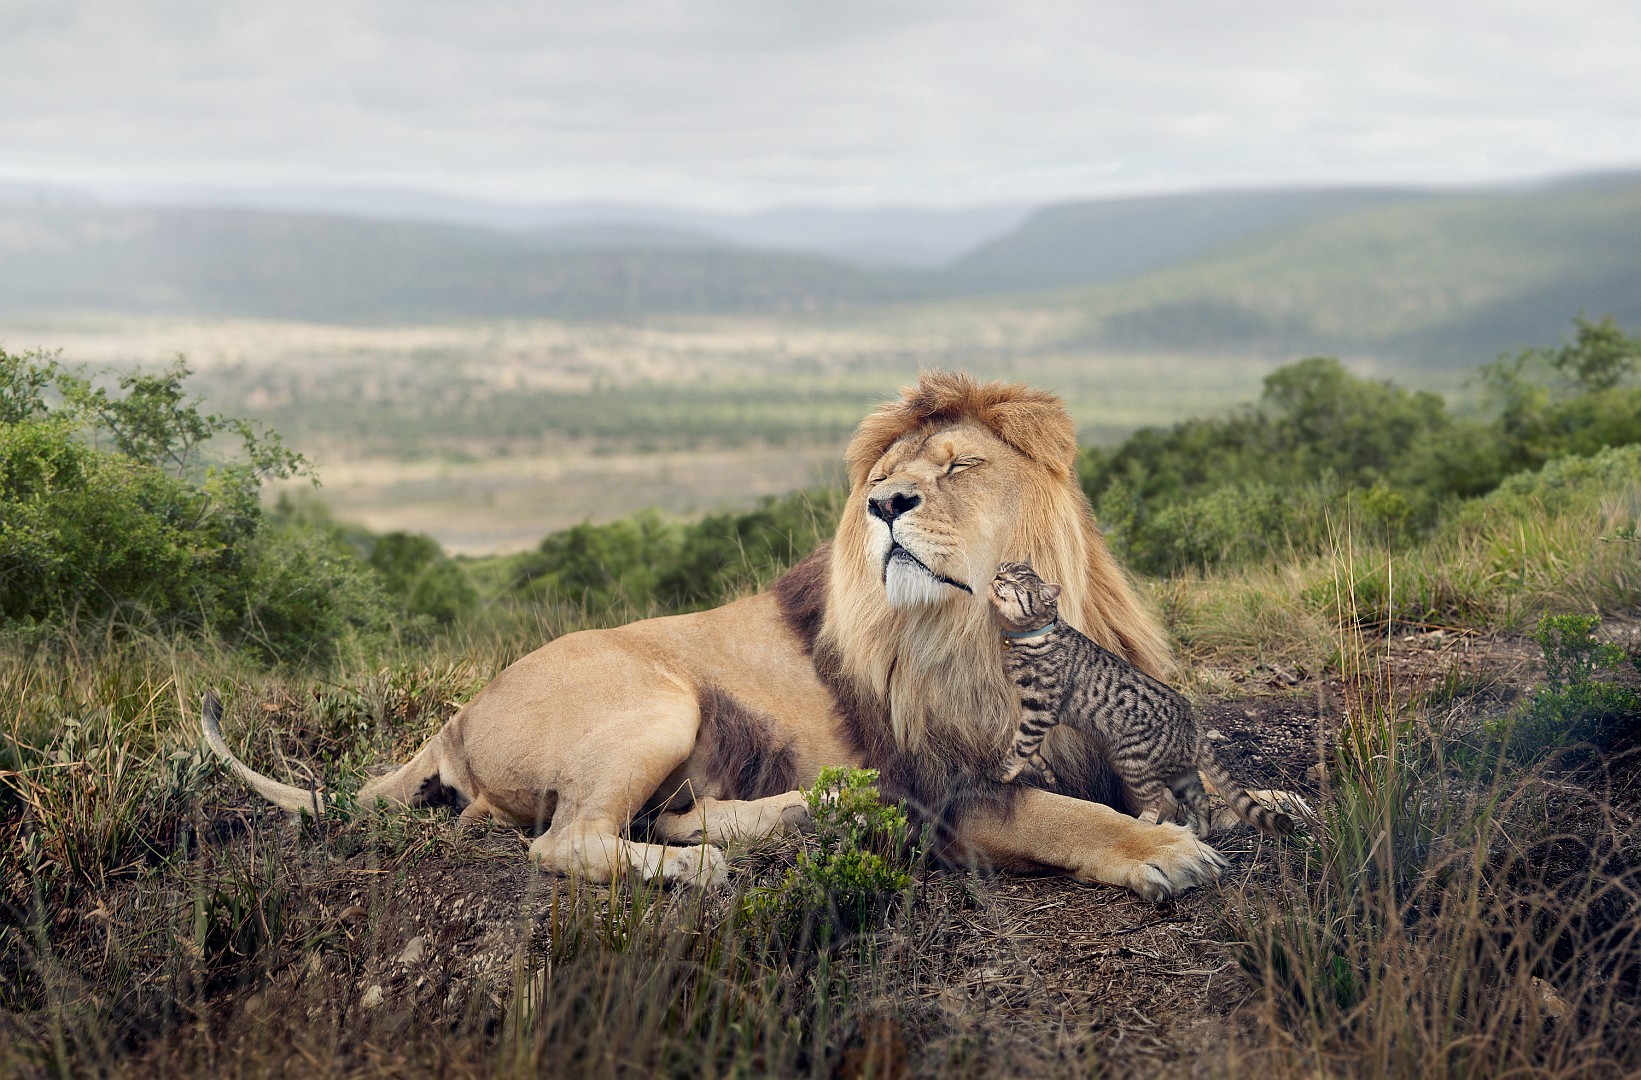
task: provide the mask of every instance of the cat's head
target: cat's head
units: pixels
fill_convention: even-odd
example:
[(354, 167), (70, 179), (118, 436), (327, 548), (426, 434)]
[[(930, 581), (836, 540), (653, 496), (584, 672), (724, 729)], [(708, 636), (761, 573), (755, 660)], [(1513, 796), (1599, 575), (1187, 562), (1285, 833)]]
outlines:
[(1062, 590), (1059, 585), (1043, 581), (1027, 563), (1006, 562), (1001, 564), (990, 585), (989, 596), (995, 618), (1001, 628), (1014, 632), (1031, 631), (1048, 625), (1058, 618), (1058, 599)]

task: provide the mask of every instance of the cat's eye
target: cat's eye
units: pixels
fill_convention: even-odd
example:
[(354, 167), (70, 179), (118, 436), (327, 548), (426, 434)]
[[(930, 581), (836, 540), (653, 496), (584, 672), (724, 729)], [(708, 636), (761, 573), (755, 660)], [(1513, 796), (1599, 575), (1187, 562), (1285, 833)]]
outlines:
[(973, 467), (982, 464), (982, 459), (971, 457), (961, 457), (953, 460), (949, 465), (946, 471), (947, 476)]

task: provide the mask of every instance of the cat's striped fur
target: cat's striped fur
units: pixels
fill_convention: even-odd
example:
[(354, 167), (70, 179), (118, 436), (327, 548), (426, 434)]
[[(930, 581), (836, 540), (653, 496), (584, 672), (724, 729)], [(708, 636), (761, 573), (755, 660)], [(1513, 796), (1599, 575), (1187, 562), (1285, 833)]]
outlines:
[(1025, 563), (1003, 563), (992, 583), (989, 596), (1004, 637), (1004, 665), (1021, 698), (1022, 719), (999, 779), (1012, 782), (1030, 763), (1051, 787), (1057, 782), (1040, 749), (1048, 731), (1062, 722), (1095, 735), (1144, 821), (1174, 820), (1176, 808), (1184, 811), (1187, 824), (1200, 836), (1208, 836), (1213, 822), (1202, 780), (1204, 776), (1238, 817), (1266, 833), (1287, 834), (1295, 829), (1291, 817), (1261, 805), (1227, 775), (1200, 732), (1186, 698), (1058, 620), (1058, 586), (1045, 582)]

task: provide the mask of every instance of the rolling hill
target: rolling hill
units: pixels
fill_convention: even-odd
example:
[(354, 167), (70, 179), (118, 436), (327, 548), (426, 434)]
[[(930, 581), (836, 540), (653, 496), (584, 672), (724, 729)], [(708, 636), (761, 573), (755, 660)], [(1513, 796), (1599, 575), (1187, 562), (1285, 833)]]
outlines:
[(543, 204), (497, 202), (400, 188), (283, 185), (235, 187), (167, 184), (106, 184), (83, 187), (0, 180), (0, 204), (26, 202), (133, 208), (232, 209), (470, 227), (507, 233), (589, 229), (622, 232), (688, 233), (720, 245), (803, 252), (873, 266), (939, 269), (983, 242), (1008, 234), (1036, 208), (1022, 203), (943, 208), (891, 204), (865, 207), (781, 206), (745, 213), (723, 213), (664, 206), (602, 202)]
[(1209, 192), (1069, 203), (1042, 208), (1010, 234), (977, 247), (945, 269), (942, 279), (951, 291), (984, 293), (1048, 289), (1118, 280), (1184, 260), (1250, 237), (1371, 208), (1430, 199), (1432, 194), (1411, 189), (1280, 189), (1276, 190)]
[(590, 226), (508, 233), (467, 227), (231, 209), (131, 209), (50, 204), (0, 207), (0, 313), (97, 310), (139, 314), (233, 315), (345, 322), (400, 321), (503, 317), (608, 318), (679, 312), (795, 311), (907, 298), (926, 288), (910, 275), (866, 269), (812, 254), (740, 249), (706, 237), (642, 227)]
[(1528, 192), (1444, 197), (1363, 210), (1253, 237), (1211, 254), (1114, 284), (1062, 292), (1039, 302), (1086, 312), (1085, 340), (1111, 347), (1192, 351), (1208, 347), (1261, 351), (1279, 358), (1312, 351), (1373, 356), (1413, 363), (1469, 366), (1521, 345), (1557, 341), (1579, 309), (1615, 315), (1625, 326), (1641, 326), (1641, 179), (1621, 183), (1563, 186)]

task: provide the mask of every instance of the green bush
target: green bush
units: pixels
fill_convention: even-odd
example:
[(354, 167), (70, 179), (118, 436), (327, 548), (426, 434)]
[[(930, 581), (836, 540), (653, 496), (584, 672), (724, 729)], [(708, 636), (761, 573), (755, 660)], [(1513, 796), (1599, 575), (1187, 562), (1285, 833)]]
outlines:
[[(296, 531), (271, 529), (260, 505), (260, 487), (265, 479), (289, 477), (305, 470), (305, 462), (273, 436), (238, 420), (204, 413), (182, 388), (189, 370), (181, 360), (162, 373), (123, 375), (114, 391), (66, 371), (44, 354), (13, 355), (0, 351), (0, 625), (68, 627), (108, 621), (163, 633), (216, 634), (279, 659), (328, 653), (348, 630), (379, 622), (378, 588), (346, 562), (352, 556)], [(232, 455), (212, 454), (219, 441), (237, 444)]]
[(1295, 554), (1320, 554), (1348, 531), (1363, 540), (1401, 545), (1431, 532), (1455, 503), (1491, 492), (1509, 475), (1530, 472), (1557, 458), (1596, 455), (1608, 448), (1641, 443), (1641, 389), (1629, 384), (1641, 359), (1641, 339), (1625, 336), (1609, 318), (1597, 323), (1579, 316), (1574, 339), (1556, 350), (1530, 349), (1482, 369), (1482, 377), (1498, 404), (1498, 415), (1488, 422), (1451, 415), (1440, 397), (1354, 376), (1332, 358), (1311, 358), (1283, 367), (1266, 378), (1259, 405), (1225, 418), (1186, 421), (1169, 429), (1140, 430), (1115, 450), (1088, 449), (1080, 462), (1081, 482), (1119, 552), (1137, 570), (1160, 575), (1225, 566), (1276, 562)]
[(804, 793), (814, 824), (814, 837), (778, 887), (752, 890), (743, 904), (750, 923), (796, 946), (823, 945), (871, 925), (885, 912), (889, 903), (912, 885), (908, 856), (910, 835), (908, 818), (902, 806), (882, 804), (875, 786), (879, 776), (875, 770), (827, 767)]
[(842, 506), (842, 492), (820, 491), (767, 499), (751, 511), (711, 515), (693, 523), (669, 522), (651, 510), (603, 525), (584, 523), (546, 537), (537, 550), (516, 560), (510, 591), (519, 597), (554, 600), (591, 610), (640, 611), (689, 611), (731, 600), (738, 591), (761, 584), (808, 553), (831, 534)]
[(1496, 734), (1504, 739), (1516, 757), (1537, 757), (1556, 748), (1583, 742), (1603, 742), (1626, 731), (1633, 732), (1641, 716), (1641, 692), (1596, 677), (1603, 670), (1616, 670), (1626, 659), (1625, 651), (1615, 644), (1600, 642), (1594, 635), (1601, 622), (1599, 615), (1543, 615), (1533, 635), (1543, 653), (1547, 683), (1493, 727)]
[(381, 576), (389, 593), (399, 599), (408, 614), (426, 616), (442, 624), (449, 624), (472, 612), (478, 604), (477, 592), (463, 568), (448, 557), (434, 539), (424, 534), (391, 532), (373, 539), (367, 561)]

